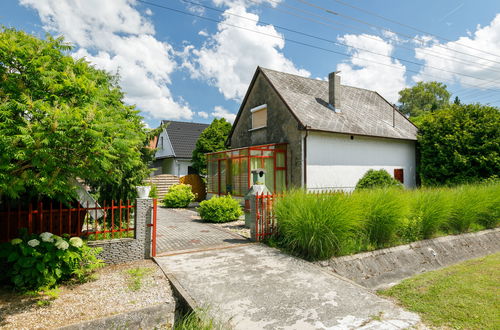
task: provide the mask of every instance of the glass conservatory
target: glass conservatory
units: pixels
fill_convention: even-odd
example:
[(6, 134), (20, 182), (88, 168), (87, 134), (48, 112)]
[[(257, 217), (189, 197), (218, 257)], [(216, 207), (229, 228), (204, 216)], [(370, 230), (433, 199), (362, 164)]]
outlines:
[(233, 196), (245, 196), (251, 185), (251, 170), (262, 168), (266, 170), (265, 183), (268, 189), (273, 193), (283, 192), (287, 186), (287, 148), (285, 143), (279, 144), (271, 144), (234, 149), (206, 154), (207, 162), (207, 193), (220, 195), (229, 194)]

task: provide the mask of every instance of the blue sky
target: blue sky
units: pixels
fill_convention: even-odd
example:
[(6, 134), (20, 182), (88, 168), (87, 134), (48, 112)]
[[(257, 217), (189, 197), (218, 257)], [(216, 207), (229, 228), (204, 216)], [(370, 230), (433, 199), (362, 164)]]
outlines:
[(198, 122), (209, 122), (215, 117), (234, 118), (257, 65), (269, 68), (325, 80), (329, 72), (340, 70), (343, 84), (376, 90), (391, 102), (397, 103), (397, 92), (422, 80), (442, 81), (464, 102), (480, 102), (500, 106), (500, 2), (496, 0), (467, 1), (325, 0), (190, 0), (103, 0), (72, 1), (54, 0), (5, 0), (0, 3), (0, 23), (43, 37), (47, 31), (54, 35), (62, 35), (75, 46), (72, 56), (85, 58), (95, 66), (120, 75), (120, 83), (126, 94), (125, 102), (137, 105), (148, 124), (154, 128), (162, 118)]

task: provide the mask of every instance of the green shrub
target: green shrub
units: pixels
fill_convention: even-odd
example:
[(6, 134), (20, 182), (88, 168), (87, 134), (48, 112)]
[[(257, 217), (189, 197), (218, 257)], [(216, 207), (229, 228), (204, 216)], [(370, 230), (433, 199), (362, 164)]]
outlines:
[(408, 195), (410, 207), (410, 213), (408, 223), (411, 226), (415, 226), (409, 230), (414, 233), (413, 239), (409, 239), (409, 241), (415, 241), (421, 239), (426, 239), (430, 238), (438, 232), (440, 228), (444, 225), (449, 218), (451, 213), (451, 207), (449, 195), (449, 191), (441, 189), (424, 189), (411, 191)]
[(390, 187), (394, 186), (395, 187), (402, 187), (401, 183), (392, 177), (387, 171), (382, 169), (380, 170), (371, 170), (373, 169), (367, 171), (363, 177), (359, 180), (356, 186), (356, 189), (361, 189), (365, 188), (370, 189), (377, 188)]
[(3, 278), (11, 284), (18, 290), (40, 290), (44, 288), (52, 288), (62, 281), (74, 278), (79, 281), (85, 281), (92, 271), (104, 264), (96, 256), (102, 249), (89, 248), (79, 237), (70, 238), (57, 236), (50, 233), (43, 233), (39, 235), (24, 235), (0, 246), (0, 263), (2, 267)]
[(356, 211), (348, 196), (343, 194), (330, 194), (316, 195), (300, 190), (288, 192), (284, 197), (278, 199), (274, 207), (278, 227), (279, 243), (284, 249), (310, 260), (321, 259), (326, 259), (336, 254), (340, 254), (345, 250), (345, 246), (353, 234), (359, 223)]
[(172, 185), (162, 201), (164, 206), (170, 208), (184, 208), (188, 206), (194, 200), (196, 196), (192, 193), (190, 185), (180, 184)]
[(404, 203), (402, 191), (397, 189), (374, 189), (372, 190), (362, 190), (353, 193), (352, 197), (360, 208), (366, 232), (371, 243), (378, 248), (386, 246), (395, 240), (397, 231), (399, 232), (403, 224), (403, 220), (407, 212), (406, 204)]
[(210, 200), (202, 201), (197, 209), (202, 219), (207, 221), (214, 222), (226, 222), (236, 220), (243, 214), (240, 204), (237, 200), (228, 195), (219, 197), (217, 196), (212, 197)]
[(155, 199), (153, 198), (157, 198), (159, 197), (158, 193), (158, 189), (156, 185), (155, 184), (151, 184), (151, 189), (149, 195), (149, 197)]
[(482, 201), (482, 206), (478, 212), (477, 222), (482, 226), (489, 229), (497, 227), (500, 225), (500, 184), (489, 183), (482, 186), (477, 193), (481, 195)]

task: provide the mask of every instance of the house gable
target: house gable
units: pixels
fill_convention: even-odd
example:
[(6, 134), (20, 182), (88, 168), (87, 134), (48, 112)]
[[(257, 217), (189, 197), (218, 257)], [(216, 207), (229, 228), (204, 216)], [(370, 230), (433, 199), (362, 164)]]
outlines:
[[(266, 144), (275, 143), (288, 143), (288, 164), (294, 164), (290, 168), (288, 180), (292, 185), (300, 186), (302, 178), (302, 137), (303, 131), (300, 130), (301, 125), (274, 87), (260, 69), (258, 68), (250, 85), (239, 111), (228, 139), (228, 143), (231, 148), (235, 148)], [(265, 127), (256, 129), (252, 129), (252, 114), (251, 109), (267, 104), (267, 123)]]

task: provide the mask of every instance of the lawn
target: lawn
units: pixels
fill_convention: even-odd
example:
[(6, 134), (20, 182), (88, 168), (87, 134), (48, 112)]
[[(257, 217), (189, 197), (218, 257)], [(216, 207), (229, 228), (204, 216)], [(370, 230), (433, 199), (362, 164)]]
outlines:
[(500, 329), (500, 252), (486, 257), (470, 260), (453, 266), (419, 275), (406, 280), (390, 289), (378, 292), (383, 295), (394, 297), (405, 307), (409, 310), (419, 313), (425, 323), (434, 326), (443, 326), (458, 329)]

